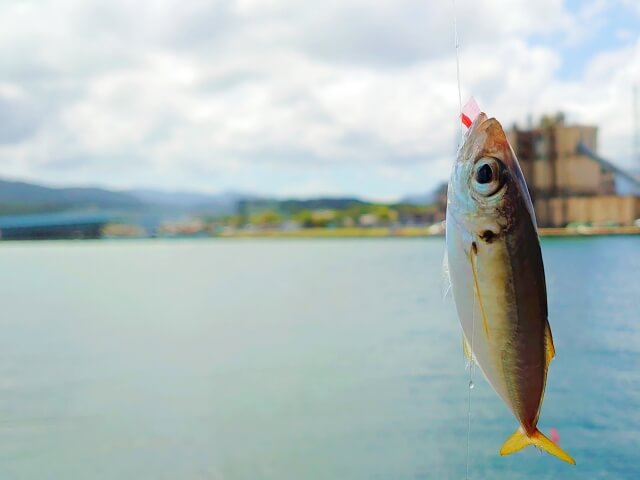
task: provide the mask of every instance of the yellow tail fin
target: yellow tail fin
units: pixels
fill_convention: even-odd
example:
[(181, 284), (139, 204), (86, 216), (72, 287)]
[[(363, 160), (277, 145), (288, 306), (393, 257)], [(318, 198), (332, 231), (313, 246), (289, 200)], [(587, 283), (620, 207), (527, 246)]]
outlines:
[(538, 430), (529, 437), (520, 426), (512, 436), (508, 438), (501, 448), (500, 454), (504, 456), (514, 453), (524, 448), (529, 445), (533, 445), (542, 450), (570, 464), (575, 465), (575, 460), (557, 445)]

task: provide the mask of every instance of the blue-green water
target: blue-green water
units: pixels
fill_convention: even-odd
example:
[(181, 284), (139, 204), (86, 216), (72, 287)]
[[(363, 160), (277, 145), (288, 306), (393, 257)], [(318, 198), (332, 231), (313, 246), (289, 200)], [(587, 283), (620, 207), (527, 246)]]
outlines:
[[(460, 332), (451, 302), (441, 301), (440, 272), (443, 241), (433, 240), (383, 240), (10, 243), (0, 244), (0, 479), (292, 479), (464, 479), (466, 447), (467, 377), (461, 352)], [(517, 424), (482, 378), (472, 392), (471, 479), (640, 479), (640, 237), (547, 240), (543, 245), (547, 271), (551, 320), (558, 357), (552, 363), (540, 427), (559, 429), (562, 444), (579, 462), (574, 468), (532, 448), (502, 459), (497, 452)]]

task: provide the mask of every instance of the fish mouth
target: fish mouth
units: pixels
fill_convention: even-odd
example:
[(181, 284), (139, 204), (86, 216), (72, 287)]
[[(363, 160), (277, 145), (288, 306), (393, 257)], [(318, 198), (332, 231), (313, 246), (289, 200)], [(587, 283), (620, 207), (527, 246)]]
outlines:
[(461, 146), (461, 155), (458, 155), (458, 162), (465, 163), (472, 157), (473, 157), (474, 162), (477, 156), (476, 152), (482, 151), (484, 144), (487, 140), (488, 134), (491, 129), (491, 124), (498, 122), (493, 118), (488, 118), (487, 113), (481, 112), (474, 120), (472, 124), (465, 134), (463, 143)]
[(505, 152), (508, 148), (508, 141), (503, 128), (499, 121), (493, 117), (489, 117), (482, 111), (476, 119), (469, 130), (467, 140), (474, 146), (474, 150), (484, 152), (490, 156), (494, 156), (504, 160), (505, 155), (495, 155), (498, 151)]
[(474, 127), (477, 123), (477, 126), (480, 126), (487, 121), (490, 120), (487, 115), (486, 113), (482, 112), (476, 118), (473, 123), (474, 123)]
[(481, 112), (474, 120), (469, 128), (466, 133), (466, 136), (469, 137), (473, 136), (475, 132), (489, 120), (490, 120), (485, 112)]
[(475, 143), (475, 140), (480, 136), (482, 132), (487, 130), (488, 125), (487, 125), (490, 120), (496, 120), (492, 118), (488, 118), (487, 113), (481, 112), (474, 120), (470, 127), (464, 136), (465, 143)]
[(501, 132), (504, 133), (502, 126), (498, 120), (494, 117), (488, 117), (483, 111), (475, 120), (471, 130), (475, 130), (477, 133), (484, 132), (488, 134), (496, 134)]

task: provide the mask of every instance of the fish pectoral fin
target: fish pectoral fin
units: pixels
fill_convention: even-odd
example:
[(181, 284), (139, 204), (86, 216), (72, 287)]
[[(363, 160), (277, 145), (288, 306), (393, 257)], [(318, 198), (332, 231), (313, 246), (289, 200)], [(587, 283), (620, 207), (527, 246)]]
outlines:
[(464, 333), (462, 335), (462, 341), (463, 353), (466, 360), (471, 363), (475, 361), (473, 357), (473, 355), (471, 347)]
[(544, 335), (547, 367), (555, 356), (555, 349), (552, 336), (550, 325), (547, 319)]
[(449, 266), (448, 258), (448, 254), (446, 250), (443, 259), (441, 275), (441, 285), (442, 299), (446, 300), (451, 290), (451, 282)]
[(532, 435), (528, 436), (521, 426), (506, 440), (500, 450), (500, 455), (505, 456), (516, 452), (530, 445), (533, 445), (542, 450), (570, 464), (575, 465), (576, 463), (574, 459), (557, 445), (538, 430), (536, 430)]
[(484, 308), (483, 301), (479, 285), (476, 261), (477, 252), (477, 248), (475, 242), (474, 242), (468, 256), (473, 276), (474, 288), (474, 311), (475, 309), (475, 301), (477, 300), (480, 312), (482, 318), (482, 322), (486, 336), (489, 337), (489, 330), (488, 323), (486, 315)]

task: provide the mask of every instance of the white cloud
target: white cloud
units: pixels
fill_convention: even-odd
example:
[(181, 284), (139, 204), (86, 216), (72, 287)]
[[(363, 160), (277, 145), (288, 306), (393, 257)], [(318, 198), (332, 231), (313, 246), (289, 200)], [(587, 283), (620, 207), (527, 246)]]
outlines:
[[(57, 182), (85, 182), (121, 186), (216, 189), (228, 187), (278, 193), (348, 192), (344, 184), (330, 180), (344, 168), (362, 172), (352, 190), (378, 196), (429, 188), (445, 177), (457, 136), (457, 95), (452, 33), (452, 10), (449, 2), (334, 0), (315, 4), (293, 0), (147, 1), (138, 2), (65, 0), (56, 2), (10, 2), (0, 5), (0, 67), (7, 75), (0, 87), (0, 119), (14, 118), (15, 136), (0, 137), (0, 174)], [(548, 46), (533, 46), (530, 35), (576, 37), (580, 18), (601, 12), (598, 0), (574, 15), (567, 11), (560, 0), (475, 2), (458, 0), (463, 96), (475, 95), (483, 108), (506, 124), (550, 111), (566, 110), (571, 119), (601, 124), (602, 153), (615, 159), (629, 154), (630, 126), (620, 114), (628, 106), (627, 86), (638, 76), (638, 60), (633, 60), (630, 46), (594, 56), (580, 81), (561, 81), (557, 77), (563, 53)]]

